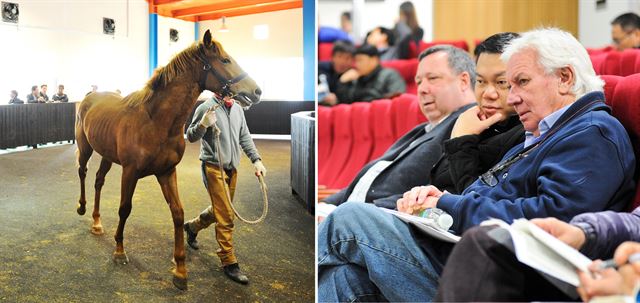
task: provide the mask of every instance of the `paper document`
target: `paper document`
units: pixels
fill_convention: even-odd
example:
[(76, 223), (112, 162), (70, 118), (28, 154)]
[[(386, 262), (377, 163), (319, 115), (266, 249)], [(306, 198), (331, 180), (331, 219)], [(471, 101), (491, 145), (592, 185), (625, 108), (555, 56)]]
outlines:
[(403, 213), (394, 210), (383, 208), (379, 208), (386, 212), (394, 215), (401, 220), (410, 224), (416, 227), (427, 234), (437, 239), (448, 242), (455, 243), (459, 241), (460, 237), (453, 234), (438, 227), (435, 223), (428, 219), (416, 216)]
[(508, 230), (512, 237), (516, 255), (519, 261), (531, 267), (575, 286), (579, 286), (579, 281), (576, 269), (589, 273), (588, 266), (592, 261), (575, 249), (569, 246), (548, 233), (526, 219), (517, 219), (510, 226), (500, 219), (492, 219), (482, 223), (481, 225), (497, 225)]

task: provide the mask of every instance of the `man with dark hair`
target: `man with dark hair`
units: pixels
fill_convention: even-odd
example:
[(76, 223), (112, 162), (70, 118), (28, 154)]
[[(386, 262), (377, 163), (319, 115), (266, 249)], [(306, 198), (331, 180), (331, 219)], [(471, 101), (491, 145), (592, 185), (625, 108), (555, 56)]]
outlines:
[[(319, 103), (322, 105), (334, 105), (338, 103), (337, 95), (335, 94), (339, 80), (343, 73), (352, 68), (355, 49), (351, 42), (342, 40), (338, 40), (333, 45), (331, 62), (318, 62), (318, 77), (320, 84), (328, 86), (328, 92), (325, 91), (323, 96), (319, 96)], [(322, 88), (327, 90), (327, 87)]]
[(379, 55), (381, 61), (385, 61), (399, 59), (398, 51), (395, 45), (395, 36), (392, 30), (384, 27), (376, 27), (371, 31), (367, 34), (365, 39), (366, 43), (373, 46), (377, 48)]
[(58, 91), (57, 93), (53, 95), (52, 100), (55, 102), (68, 102), (68, 98), (66, 94), (64, 92), (64, 85), (60, 84), (58, 87)]
[(17, 97), (18, 95), (17, 91), (15, 90), (11, 90), (10, 97), (12, 98), (9, 100), (9, 104), (24, 104), (24, 101), (23, 101)]
[(406, 85), (403, 78), (394, 70), (384, 68), (380, 65), (380, 61), (377, 49), (373, 46), (366, 44), (358, 48), (355, 52), (355, 69), (351, 69), (343, 73), (339, 79), (336, 91), (336, 95), (340, 103), (348, 103), (364, 101), (370, 101), (385, 98), (390, 98), (403, 93), (406, 91)]
[(27, 94), (27, 103), (43, 103), (45, 102), (42, 96), (40, 96), (38, 87), (39, 86), (35, 85), (31, 87), (31, 92), (28, 96)]
[(616, 17), (611, 23), (611, 30), (612, 42), (619, 51), (630, 48), (636, 48), (640, 47), (640, 16), (634, 13), (630, 12)]
[(49, 98), (47, 94), (47, 87), (49, 87), (45, 84), (44, 84), (40, 87), (41, 89), (39, 95), (45, 103), (49, 102)]
[[(507, 104), (514, 107), (525, 130), (525, 141), (509, 150), (500, 162), (483, 174), (460, 194), (447, 193), (433, 186), (419, 186), (408, 191), (397, 202), (398, 212), (416, 216), (425, 209), (438, 208), (450, 214), (454, 221), (449, 231), (459, 235), (488, 218), (497, 218), (509, 222), (517, 218), (535, 218), (553, 216), (561, 220), (568, 220), (580, 213), (606, 210), (622, 210), (633, 196), (635, 159), (629, 136), (619, 121), (610, 115), (610, 110), (604, 103), (603, 82), (595, 73), (585, 49), (571, 34), (557, 29), (541, 29), (528, 32), (511, 41), (500, 57), (506, 64), (506, 78), (510, 86)], [(386, 213), (367, 203), (347, 202), (332, 212), (318, 228), (318, 293), (320, 301), (431, 301), (435, 296), (438, 280), (453, 245), (428, 236), (391, 214)], [(444, 81), (442, 76), (430, 73), (425, 80), (435, 82)]]

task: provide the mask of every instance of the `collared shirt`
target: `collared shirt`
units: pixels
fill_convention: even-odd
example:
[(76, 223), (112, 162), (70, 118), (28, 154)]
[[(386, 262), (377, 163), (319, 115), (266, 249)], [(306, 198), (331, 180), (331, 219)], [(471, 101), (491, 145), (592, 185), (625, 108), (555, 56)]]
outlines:
[(538, 127), (540, 135), (536, 137), (532, 132), (525, 131), (525, 137), (524, 146), (525, 148), (533, 144), (539, 140), (548, 130), (552, 128), (557, 121), (567, 110), (571, 105), (570, 104), (564, 107), (563, 107), (547, 116), (540, 121)]
[[(393, 163), (393, 161), (380, 160), (370, 167), (367, 171), (358, 181), (354, 187), (353, 191), (346, 201), (353, 201), (366, 202), (366, 196), (372, 184), (375, 180), (387, 167)], [(449, 116), (448, 114), (435, 123), (428, 123), (425, 127), (425, 135), (432, 131), (436, 127)], [(421, 136), (409, 144), (410, 147), (414, 145), (414, 144), (423, 137)]]

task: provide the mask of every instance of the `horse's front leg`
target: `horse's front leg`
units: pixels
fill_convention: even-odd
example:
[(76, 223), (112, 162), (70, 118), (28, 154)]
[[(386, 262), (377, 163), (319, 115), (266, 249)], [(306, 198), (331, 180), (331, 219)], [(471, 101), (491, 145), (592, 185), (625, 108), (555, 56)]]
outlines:
[(116, 250), (113, 254), (114, 261), (117, 263), (124, 264), (129, 263), (123, 246), (123, 238), (124, 226), (132, 208), (132, 198), (138, 179), (137, 173), (134, 167), (130, 166), (124, 166), (121, 181), (121, 198), (119, 210), (119, 221), (115, 236), (116, 244)]
[(182, 290), (187, 290), (187, 272), (185, 262), (184, 236), (183, 231), (184, 215), (182, 206), (179, 198), (177, 186), (176, 172), (174, 167), (168, 172), (162, 175), (156, 175), (158, 181), (161, 187), (164, 196), (170, 208), (174, 225), (174, 234), (175, 238), (174, 253), (174, 259), (176, 263), (176, 268), (172, 271), (174, 275), (173, 282), (176, 287)]

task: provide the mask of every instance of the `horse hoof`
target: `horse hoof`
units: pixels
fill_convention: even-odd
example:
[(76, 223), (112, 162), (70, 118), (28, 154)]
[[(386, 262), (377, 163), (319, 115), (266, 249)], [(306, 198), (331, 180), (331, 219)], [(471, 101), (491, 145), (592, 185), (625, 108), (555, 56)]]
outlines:
[(99, 236), (104, 234), (104, 231), (102, 226), (92, 226), (91, 233), (95, 235)]
[(173, 283), (175, 286), (177, 288), (184, 291), (188, 289), (187, 280), (187, 278), (182, 278), (175, 276), (173, 276)]
[(84, 215), (86, 211), (86, 207), (84, 205), (80, 205), (80, 203), (77, 207), (77, 213), (82, 216), (83, 215)]
[(129, 263), (128, 257), (127, 257), (126, 253), (115, 253), (114, 251), (113, 255), (113, 259), (114, 263), (121, 265), (125, 265)]

